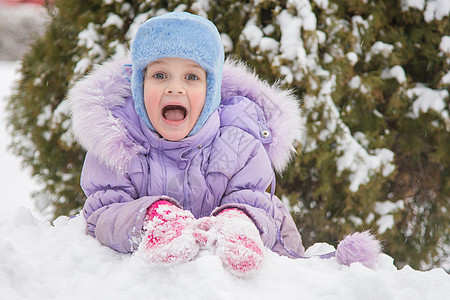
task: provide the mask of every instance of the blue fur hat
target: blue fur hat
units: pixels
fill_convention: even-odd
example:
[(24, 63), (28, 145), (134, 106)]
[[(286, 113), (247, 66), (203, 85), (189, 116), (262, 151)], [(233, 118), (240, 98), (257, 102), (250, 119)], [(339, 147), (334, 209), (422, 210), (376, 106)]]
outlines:
[(146, 111), (143, 94), (144, 70), (150, 62), (166, 57), (174, 57), (193, 60), (207, 72), (207, 86), (205, 103), (201, 113), (189, 136), (195, 134), (204, 124), (212, 113), (219, 106), (221, 99), (221, 92), (222, 72), (224, 60), (224, 50), (219, 32), (213, 23), (202, 17), (185, 12), (174, 12), (149, 19), (140, 26), (131, 46), (132, 70), (131, 82), (132, 94), (134, 99), (136, 112), (150, 129), (155, 130), (150, 121)]

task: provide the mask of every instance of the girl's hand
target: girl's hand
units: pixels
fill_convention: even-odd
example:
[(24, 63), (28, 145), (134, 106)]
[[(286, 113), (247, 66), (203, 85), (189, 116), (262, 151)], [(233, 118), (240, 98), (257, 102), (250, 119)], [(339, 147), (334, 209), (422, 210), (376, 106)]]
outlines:
[(215, 217), (208, 217), (197, 220), (194, 231), (194, 235), (198, 242), (205, 248), (213, 252), (220, 257), (225, 268), (238, 277), (245, 277), (257, 271), (261, 266), (264, 259), (264, 247), (258, 231), (251, 219), (241, 210), (232, 208), (224, 210)]
[(183, 210), (168, 201), (162, 200), (155, 202), (148, 210), (144, 224), (144, 238), (142, 243), (144, 258), (148, 261), (153, 263), (176, 264), (186, 262), (192, 260), (198, 253), (199, 249), (199, 245), (193, 235), (193, 230), (195, 218), (190, 211)]

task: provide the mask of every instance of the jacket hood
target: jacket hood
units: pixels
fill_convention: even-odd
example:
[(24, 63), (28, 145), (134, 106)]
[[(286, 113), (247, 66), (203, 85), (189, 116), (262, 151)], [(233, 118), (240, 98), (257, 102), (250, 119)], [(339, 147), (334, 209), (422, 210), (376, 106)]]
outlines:
[[(128, 97), (132, 96), (130, 81), (124, 66), (130, 63), (129, 58), (120, 59), (116, 58), (101, 65), (95, 66), (91, 72), (76, 83), (69, 92), (67, 99), (71, 108), (72, 128), (75, 137), (84, 149), (89, 151), (107, 166), (119, 172), (125, 170), (133, 158), (145, 151), (145, 147), (131, 137), (125, 123), (113, 113), (125, 106)], [(271, 85), (263, 81), (242, 62), (227, 60), (223, 67), (221, 95), (223, 100), (235, 96), (243, 96), (253, 101), (261, 107), (265, 117), (266, 124), (271, 136), (270, 142), (264, 146), (276, 171), (282, 173), (295, 151), (294, 142), (301, 139), (304, 132), (304, 122), (298, 100), (291, 91), (281, 89), (277, 84)]]

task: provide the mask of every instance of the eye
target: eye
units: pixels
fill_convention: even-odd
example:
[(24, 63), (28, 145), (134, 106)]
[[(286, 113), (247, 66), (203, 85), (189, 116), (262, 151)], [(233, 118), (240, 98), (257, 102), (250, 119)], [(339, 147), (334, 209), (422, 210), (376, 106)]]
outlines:
[(186, 79), (189, 80), (197, 80), (200, 78), (196, 75), (194, 74), (190, 74), (186, 76)]
[(155, 74), (154, 73), (153, 78), (158, 79), (165, 79), (166, 77), (167, 76), (163, 73), (159, 73), (161, 72)]

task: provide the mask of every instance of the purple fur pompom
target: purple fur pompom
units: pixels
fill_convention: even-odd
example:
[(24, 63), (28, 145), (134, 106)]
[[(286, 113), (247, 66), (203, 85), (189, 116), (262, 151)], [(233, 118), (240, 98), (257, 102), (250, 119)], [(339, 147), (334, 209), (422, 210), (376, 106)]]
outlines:
[(350, 265), (351, 263), (358, 262), (362, 263), (365, 267), (371, 268), (375, 265), (378, 255), (381, 251), (381, 246), (379, 241), (371, 234), (367, 231), (359, 233), (359, 232), (353, 234), (346, 237), (338, 244), (336, 253), (336, 257), (339, 263), (346, 265)]

